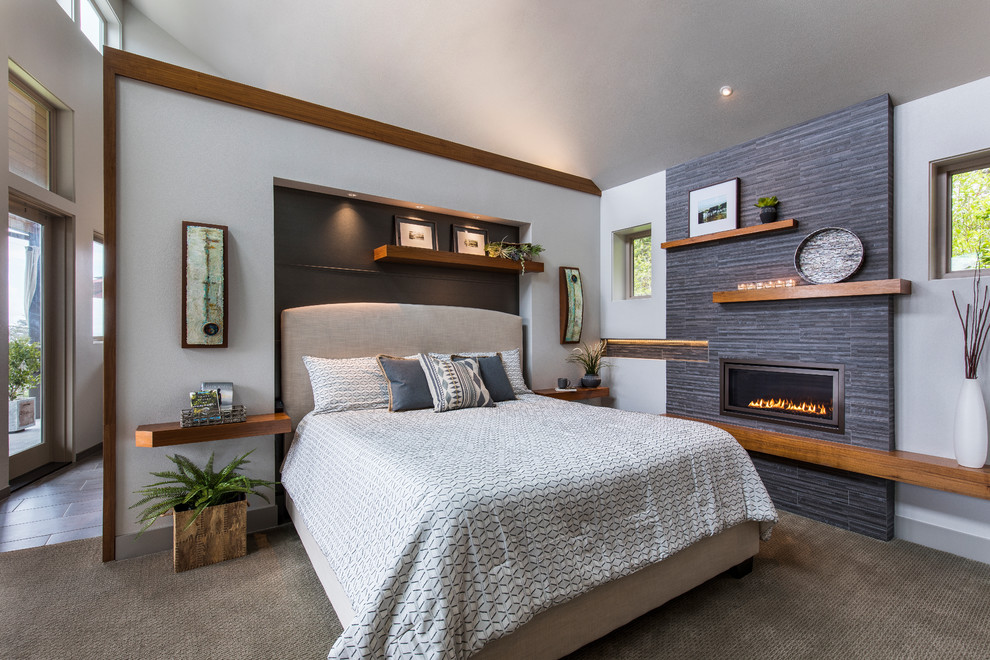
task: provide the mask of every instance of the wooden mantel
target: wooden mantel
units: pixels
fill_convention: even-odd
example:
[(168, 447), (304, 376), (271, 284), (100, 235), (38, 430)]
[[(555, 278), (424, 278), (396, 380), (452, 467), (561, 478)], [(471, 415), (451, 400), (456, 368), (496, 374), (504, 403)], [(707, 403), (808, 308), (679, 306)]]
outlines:
[(813, 464), (939, 490), (990, 500), (990, 468), (963, 468), (952, 459), (904, 451), (883, 451), (712, 421), (669, 415), (674, 417), (707, 423), (726, 430), (747, 450)]

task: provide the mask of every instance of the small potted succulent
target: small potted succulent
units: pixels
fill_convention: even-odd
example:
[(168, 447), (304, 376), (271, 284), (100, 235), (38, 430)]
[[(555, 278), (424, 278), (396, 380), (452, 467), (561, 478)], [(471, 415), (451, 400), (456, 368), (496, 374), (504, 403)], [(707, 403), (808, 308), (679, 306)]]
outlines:
[(41, 383), (41, 350), (39, 342), (33, 342), (26, 338), (21, 337), (9, 341), (8, 348), (9, 354), (8, 389), (9, 400), (8, 431), (13, 432), (21, 431), (35, 423), (35, 398), (26, 396), (30, 390)]
[(760, 209), (760, 217), (761, 223), (770, 223), (776, 221), (778, 209), (777, 208), (779, 202), (776, 196), (759, 197), (754, 206)]
[(237, 472), (237, 468), (249, 462), (247, 458), (250, 451), (230, 462), (218, 472), (213, 471), (213, 453), (203, 468), (198, 467), (183, 455), (167, 456), (176, 466), (176, 471), (151, 472), (152, 476), (162, 479), (135, 492), (143, 497), (129, 508), (148, 505), (139, 515), (138, 521), (144, 523), (140, 533), (146, 531), (158, 518), (171, 512), (174, 516), (173, 529), (173, 569), (178, 572), (246, 555), (246, 495), (255, 494), (270, 502), (266, 495), (258, 491), (259, 487), (273, 488), (278, 482), (250, 478)]
[(565, 361), (578, 364), (584, 369), (585, 374), (581, 379), (581, 387), (598, 387), (601, 383), (600, 372), (602, 368), (609, 366), (604, 359), (606, 340), (602, 340), (593, 344), (586, 344), (572, 350), (572, 354)]

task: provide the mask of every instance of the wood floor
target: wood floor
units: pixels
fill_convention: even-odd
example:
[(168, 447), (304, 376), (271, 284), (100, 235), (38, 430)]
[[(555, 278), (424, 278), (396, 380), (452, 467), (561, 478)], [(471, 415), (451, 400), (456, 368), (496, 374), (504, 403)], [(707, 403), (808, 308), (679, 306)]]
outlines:
[(0, 552), (99, 536), (102, 531), (102, 457), (93, 456), (42, 479), (13, 493), (8, 499), (0, 501)]

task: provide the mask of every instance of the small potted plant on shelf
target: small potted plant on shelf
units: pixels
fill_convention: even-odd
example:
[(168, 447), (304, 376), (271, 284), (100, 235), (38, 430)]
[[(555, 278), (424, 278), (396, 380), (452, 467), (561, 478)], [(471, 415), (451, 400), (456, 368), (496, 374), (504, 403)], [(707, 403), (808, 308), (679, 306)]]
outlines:
[(8, 431), (13, 432), (21, 431), (35, 423), (35, 398), (27, 396), (31, 388), (37, 387), (41, 381), (41, 351), (39, 342), (32, 342), (27, 338), (21, 337), (9, 341), (8, 348), (9, 354), (8, 389), (9, 400)]
[(485, 246), (485, 252), (490, 257), (501, 258), (505, 258), (520, 262), (521, 270), (521, 274), (525, 274), (525, 260), (534, 261), (544, 249), (542, 245), (530, 243), (517, 243), (502, 241), (488, 243)]
[(604, 356), (606, 345), (606, 340), (602, 340), (593, 344), (585, 344), (572, 350), (572, 354), (566, 359), (567, 362), (576, 363), (583, 367), (585, 374), (581, 379), (581, 387), (598, 387), (601, 383), (600, 372), (602, 368), (609, 366), (605, 361)]
[(779, 202), (776, 196), (759, 197), (754, 206), (760, 209), (760, 217), (761, 223), (770, 223), (776, 221), (778, 209), (777, 208)]
[(151, 472), (152, 476), (163, 479), (134, 492), (144, 496), (129, 508), (150, 504), (140, 513), (138, 521), (144, 523), (139, 533), (143, 533), (161, 516), (173, 512), (173, 559), (175, 573), (246, 555), (246, 495), (255, 494), (270, 502), (265, 494), (256, 490), (261, 487), (273, 488), (279, 483), (260, 479), (254, 479), (238, 473), (237, 469), (248, 462), (250, 451), (232, 461), (218, 472), (213, 471), (213, 453), (202, 470), (182, 455), (166, 456), (177, 466), (175, 471)]

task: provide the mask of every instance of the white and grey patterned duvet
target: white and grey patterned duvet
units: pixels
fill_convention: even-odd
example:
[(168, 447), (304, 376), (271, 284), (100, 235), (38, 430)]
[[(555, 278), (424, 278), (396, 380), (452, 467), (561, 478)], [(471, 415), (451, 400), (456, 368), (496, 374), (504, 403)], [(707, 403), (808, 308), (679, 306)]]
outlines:
[(330, 658), (465, 658), (488, 642), (512, 631), (541, 611), (680, 551), (696, 541), (748, 520), (760, 521), (766, 537), (777, 514), (747, 454), (730, 435), (715, 427), (681, 420), (570, 403), (528, 394), (518, 401), (499, 403), (497, 407), (446, 412), (365, 410), (306, 416), (283, 466), (283, 483), (350, 599), (356, 617), (333, 646)]

